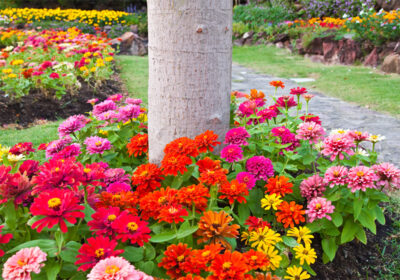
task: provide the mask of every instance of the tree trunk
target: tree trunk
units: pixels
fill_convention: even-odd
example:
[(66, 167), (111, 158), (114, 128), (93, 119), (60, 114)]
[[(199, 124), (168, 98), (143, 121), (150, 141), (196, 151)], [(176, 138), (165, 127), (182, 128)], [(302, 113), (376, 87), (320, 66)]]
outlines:
[(231, 83), (232, 39), (232, 0), (148, 0), (149, 44), (149, 144), (150, 148), (149, 155), (150, 161), (156, 163), (160, 162), (164, 155), (163, 150), (166, 144), (177, 138), (186, 136), (191, 138), (207, 130), (212, 130), (220, 136), (221, 141), (229, 127), (230, 93)]

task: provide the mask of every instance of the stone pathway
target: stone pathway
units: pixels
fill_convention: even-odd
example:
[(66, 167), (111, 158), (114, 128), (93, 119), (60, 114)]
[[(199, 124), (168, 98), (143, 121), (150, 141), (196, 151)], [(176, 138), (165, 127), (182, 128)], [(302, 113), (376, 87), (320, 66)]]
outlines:
[(243, 92), (250, 92), (250, 89), (255, 89), (263, 91), (267, 95), (273, 93), (273, 89), (268, 83), (273, 80), (282, 80), (285, 84), (285, 90), (278, 89), (278, 95), (288, 95), (291, 88), (300, 86), (308, 89), (309, 93), (316, 95), (310, 102), (309, 108), (309, 112), (317, 115), (321, 118), (324, 128), (328, 131), (339, 128), (346, 129), (356, 129), (360, 131), (366, 131), (372, 134), (380, 134), (387, 138), (375, 146), (380, 155), (380, 160), (391, 162), (400, 167), (400, 120), (385, 114), (379, 113), (363, 107), (345, 102), (336, 98), (326, 96), (307, 88), (307, 83), (303, 84), (297, 84), (289, 79), (284, 79), (268, 75), (262, 75), (240, 65), (233, 64), (232, 73), (232, 89)]

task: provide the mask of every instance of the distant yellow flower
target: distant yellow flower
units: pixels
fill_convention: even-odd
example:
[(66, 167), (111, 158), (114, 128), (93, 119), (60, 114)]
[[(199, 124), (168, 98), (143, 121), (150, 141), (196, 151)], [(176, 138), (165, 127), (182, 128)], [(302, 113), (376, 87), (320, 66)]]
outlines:
[(8, 68), (5, 69), (4, 70), (3, 68), (2, 73), (7, 74), (8, 74), (12, 73), (12, 69)]
[(304, 241), (304, 244), (309, 244), (309, 246), (312, 242), (311, 239), (315, 237), (311, 234), (311, 230), (310, 230), (306, 227), (299, 226), (298, 228), (296, 227), (292, 228), (288, 230), (287, 235), (293, 237), (297, 238), (297, 243), (301, 244), (301, 241)]
[(243, 231), (241, 235), (241, 241), (245, 243), (247, 245), (248, 245), (249, 237), (250, 237), (248, 232), (244, 231)]
[(273, 210), (277, 210), (277, 208), (282, 202), (282, 200), (280, 198), (281, 196), (275, 193), (273, 194), (264, 196), (266, 197), (262, 199), (261, 200), (261, 207), (265, 209), (266, 210), (270, 210), (272, 206)]
[(19, 65), (24, 63), (25, 62), (21, 59), (18, 59), (13, 61), (12, 60), (11, 65)]
[(9, 78), (15, 78), (18, 76), (16, 74), (12, 73), (13, 74), (9, 74), (8, 77)]
[(96, 72), (97, 67), (96, 69), (96, 67), (91, 67), (90, 70), (90, 72)]
[(147, 114), (142, 113), (142, 114), (139, 115), (138, 118), (139, 121), (145, 123), (143, 122), (147, 122), (148, 118), (147, 119)]
[(114, 58), (110, 56), (109, 56), (105, 58), (105, 61), (108, 62), (113, 61)]
[(263, 227), (265, 228), (259, 228), (254, 231), (251, 231), (249, 241), (251, 245), (251, 247), (256, 248), (258, 249), (256, 250), (266, 250), (269, 246), (273, 246), (277, 243), (281, 241), (282, 241), (281, 235), (268, 227)]
[(100, 129), (99, 132), (99, 134), (106, 136), (108, 136), (108, 133), (110, 132), (103, 130)]
[(286, 272), (288, 275), (284, 277), (284, 279), (293, 280), (303, 280), (308, 279), (311, 277), (305, 270), (304, 272), (302, 267), (292, 266), (287, 268)]
[(300, 260), (300, 265), (304, 265), (304, 261), (309, 265), (315, 263), (315, 261), (317, 257), (316, 253), (314, 249), (310, 247), (309, 243), (305, 246), (301, 245), (295, 247), (292, 249), (296, 252), (295, 257)]

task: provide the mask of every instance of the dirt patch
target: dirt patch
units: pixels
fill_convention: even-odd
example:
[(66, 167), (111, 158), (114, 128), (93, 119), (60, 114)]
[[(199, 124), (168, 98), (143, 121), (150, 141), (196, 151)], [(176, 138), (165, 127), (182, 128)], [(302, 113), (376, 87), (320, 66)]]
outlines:
[[(315, 241), (312, 243), (317, 252), (318, 260), (312, 267), (318, 275), (310, 279), (327, 280), (335, 280), (339, 279), (343, 280), (368, 279), (384, 279), (380, 276), (386, 271), (387, 261), (393, 257), (394, 248), (387, 244), (392, 237), (393, 233), (393, 219), (386, 215), (386, 224), (384, 225), (377, 224), (377, 234), (375, 235), (368, 231), (367, 234), (367, 245), (354, 241), (344, 245), (340, 246), (333, 262), (326, 264), (322, 264), (322, 250), (321, 243), (317, 236)], [(400, 279), (400, 274), (396, 279)]]
[(95, 88), (84, 81), (80, 81), (82, 86), (75, 94), (68, 93), (60, 99), (55, 98), (53, 94), (45, 94), (38, 90), (33, 90), (27, 95), (17, 100), (12, 100), (7, 97), (0, 91), (0, 125), (11, 124), (16, 124), (25, 127), (37, 120), (55, 120), (68, 117), (72, 115), (88, 112), (92, 109), (92, 105), (88, 104), (86, 100), (97, 98), (101, 101), (105, 99), (109, 96), (116, 93), (121, 93), (123, 89), (118, 77), (103, 82), (103, 83)]

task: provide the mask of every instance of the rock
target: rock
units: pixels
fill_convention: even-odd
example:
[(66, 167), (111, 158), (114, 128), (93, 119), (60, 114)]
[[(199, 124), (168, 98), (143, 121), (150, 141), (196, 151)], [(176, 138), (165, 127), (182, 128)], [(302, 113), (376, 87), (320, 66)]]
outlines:
[(274, 45), (278, 48), (284, 48), (284, 46), (282, 42), (278, 42)]
[(133, 55), (137, 55), (142, 56), (148, 53), (148, 49), (147, 44), (142, 38), (132, 32), (125, 32), (121, 37), (111, 40), (111, 43), (114, 48), (116, 48), (119, 46), (119, 54)]
[(244, 40), (242, 39), (237, 39), (233, 41), (233, 45), (238, 46), (243, 46), (244, 44)]
[(333, 40), (327, 40), (329, 41), (324, 41), (322, 45), (324, 60), (327, 61), (328, 61), (338, 53), (338, 42)]
[(305, 50), (303, 46), (303, 42), (302, 39), (297, 39), (295, 43), (296, 47), (297, 50), (300, 55), (304, 55), (305, 54)]
[(289, 41), (290, 38), (289, 38), (288, 34), (277, 34), (274, 41), (273, 41), (274, 43), (281, 42)]
[(398, 42), (397, 43), (394, 49), (393, 50), (394, 52), (400, 54), (400, 41)]
[(319, 55), (323, 55), (323, 46), (322, 48), (323, 43), (323, 39), (321, 38), (316, 38), (305, 48), (305, 52), (309, 54)]
[(354, 40), (350, 39), (344, 39), (339, 41), (338, 46), (339, 49), (338, 54), (339, 61), (340, 63), (349, 65), (354, 63), (357, 59), (361, 58), (361, 54), (362, 56), (360, 45), (355, 42)]
[(131, 25), (130, 27), (130, 31), (136, 34), (140, 33), (139, 32), (138, 29), (138, 25)]
[(306, 54), (305, 57), (310, 59), (312, 62), (317, 63), (324, 63), (325, 61), (323, 55), (312, 55)]
[(382, 8), (387, 11), (399, 9), (400, 7), (400, 0), (393, 0), (389, 1), (385, 0), (377, 0), (377, 6), (380, 8)]
[(370, 54), (365, 58), (364, 65), (369, 66), (375, 67), (377, 66), (379, 62), (379, 58), (377, 48), (374, 48)]
[(395, 73), (400, 74), (400, 55), (395, 53), (388, 55), (384, 60), (382, 64), (381, 70), (388, 73)]
[(245, 33), (244, 34), (242, 38), (242, 39), (246, 39), (245, 40), (250, 38), (254, 35), (254, 31), (250, 31)]
[(128, 53), (127, 54), (138, 56), (143, 56), (147, 54), (148, 52), (148, 47), (147, 42), (146, 42), (140, 37), (138, 36), (137, 35), (133, 41)]

